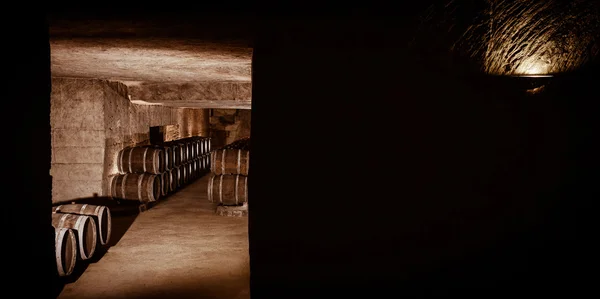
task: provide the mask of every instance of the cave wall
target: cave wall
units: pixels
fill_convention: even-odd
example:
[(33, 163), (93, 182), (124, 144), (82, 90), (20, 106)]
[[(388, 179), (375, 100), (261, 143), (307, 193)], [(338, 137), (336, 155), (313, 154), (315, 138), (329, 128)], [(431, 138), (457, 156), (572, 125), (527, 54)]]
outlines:
[(238, 139), (250, 136), (251, 120), (251, 110), (245, 109), (213, 109), (210, 118), (210, 131), (211, 143), (213, 148), (218, 148), (234, 141)]
[(150, 144), (150, 127), (167, 126), (178, 128), (176, 138), (208, 135), (207, 109), (191, 109), (149, 105), (140, 105), (131, 103), (128, 98), (127, 87), (121, 83), (102, 80), (63, 78), (53, 78), (51, 98), (51, 126), (52, 154), (51, 171), (52, 179), (52, 199), (53, 203), (94, 196), (106, 196), (109, 192), (108, 188), (111, 176), (117, 174), (117, 154), (123, 147)]

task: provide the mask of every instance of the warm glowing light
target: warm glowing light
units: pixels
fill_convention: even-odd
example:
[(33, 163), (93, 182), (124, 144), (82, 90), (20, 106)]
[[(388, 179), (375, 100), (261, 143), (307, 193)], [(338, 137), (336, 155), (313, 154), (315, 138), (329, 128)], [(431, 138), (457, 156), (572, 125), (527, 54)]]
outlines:
[(592, 4), (587, 4), (580, 1), (568, 1), (548, 0), (542, 1), (520, 0), (487, 0), (487, 7), (456, 43), (452, 48), (465, 50), (473, 57), (481, 61), (483, 71), (489, 74), (507, 76), (548, 77), (577, 69), (593, 58), (593, 53), (589, 50), (596, 42), (595, 34), (600, 28), (600, 19), (595, 12), (597, 8)]
[(529, 75), (536, 75), (543, 74), (547, 71), (547, 66), (540, 63), (531, 63), (522, 67), (522, 71), (521, 72), (518, 68), (516, 73), (521, 73)]
[(551, 64), (538, 58), (532, 57), (523, 60), (514, 71), (514, 74), (518, 75), (533, 76), (541, 76), (548, 75), (551, 68)]

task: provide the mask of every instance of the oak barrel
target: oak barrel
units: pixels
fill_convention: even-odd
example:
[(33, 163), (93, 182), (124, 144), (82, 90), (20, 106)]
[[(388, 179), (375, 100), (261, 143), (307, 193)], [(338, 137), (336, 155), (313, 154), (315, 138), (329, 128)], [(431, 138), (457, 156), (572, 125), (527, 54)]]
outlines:
[(181, 153), (178, 145), (174, 143), (171, 142), (167, 142), (164, 146), (170, 148), (171, 162), (171, 168), (178, 166), (181, 164)]
[(200, 177), (202, 173), (201, 160), (200, 158), (197, 158), (193, 161), (194, 165), (194, 170), (196, 178), (198, 178)]
[(210, 170), (211, 168), (211, 163), (210, 165), (211, 160), (211, 156), (213, 156), (209, 153), (203, 156), (203, 164), (204, 164), (203, 168), (206, 169)]
[(161, 197), (164, 196), (166, 196), (170, 191), (170, 173), (168, 170), (160, 174), (161, 192)]
[(247, 194), (247, 176), (241, 175), (222, 175), (212, 174), (208, 182), (208, 200), (211, 202), (216, 202), (223, 205), (240, 205), (245, 203), (248, 201)]
[(191, 155), (189, 160), (191, 161), (195, 160), (198, 156), (199, 150), (199, 139), (195, 137), (192, 137), (188, 139), (188, 141)]
[(189, 144), (185, 142), (179, 141), (179, 143), (178, 144), (181, 151), (181, 165), (185, 164), (189, 159)]
[(209, 152), (208, 147), (208, 139), (206, 138), (204, 138), (200, 140), (200, 147), (199, 156), (202, 156), (208, 153)]
[(171, 146), (163, 145), (161, 147), (164, 152), (164, 170), (168, 170), (172, 168), (175, 163), (174, 158), (173, 150)]
[(187, 168), (188, 177), (188, 181), (191, 182), (196, 179), (195, 164), (193, 159), (186, 164)]
[(181, 166), (175, 167), (174, 170), (175, 171), (177, 187), (178, 189), (182, 187), (185, 183), (185, 175), (184, 168), (185, 168), (182, 164)]
[(187, 140), (188, 148), (188, 162), (191, 161), (197, 157), (197, 145), (195, 140), (189, 140), (188, 142)]
[(176, 191), (179, 187), (179, 171), (176, 166), (168, 171), (169, 173), (169, 191), (172, 192)]
[(74, 233), (72, 229), (66, 228), (55, 228), (55, 257), (59, 276), (66, 276), (71, 275), (73, 271), (76, 264), (77, 256), (77, 241)]
[(91, 216), (56, 212), (52, 214), (52, 225), (55, 229), (64, 228), (68, 228), (74, 230), (77, 236), (79, 254), (82, 260), (86, 260), (92, 257), (95, 252), (97, 244), (97, 229), (95, 221)]
[(211, 171), (216, 174), (235, 174), (248, 175), (249, 163), (249, 150), (237, 149), (227, 149), (224, 148), (211, 151)]
[(117, 165), (119, 173), (123, 174), (128, 173), (147, 173), (158, 174), (164, 171), (164, 152), (161, 148), (150, 146), (138, 146), (134, 147), (128, 147), (119, 151), (117, 158)]
[(97, 224), (97, 229), (99, 240), (101, 245), (106, 245), (110, 239), (111, 233), (112, 221), (110, 209), (106, 206), (101, 205), (81, 204), (63, 204), (65, 205), (54, 206), (52, 209), (53, 212), (67, 213), (72, 214), (92, 216)]
[(187, 184), (189, 181), (189, 176), (187, 163), (186, 163), (180, 166), (180, 172), (181, 184), (182, 186)]
[(206, 169), (205, 164), (205, 156), (201, 156), (197, 159), (198, 163), (198, 166), (200, 171), (202, 171)]
[(187, 159), (187, 148), (186, 144), (178, 140), (172, 140), (174, 141), (170, 141), (167, 143), (172, 149), (174, 154), (175, 162), (174, 166), (179, 166), (183, 164)]
[(161, 184), (159, 175), (147, 173), (128, 173), (124, 174), (119, 174), (112, 177), (110, 192), (112, 198), (118, 198), (128, 200), (137, 200), (144, 203), (157, 201), (161, 195)]

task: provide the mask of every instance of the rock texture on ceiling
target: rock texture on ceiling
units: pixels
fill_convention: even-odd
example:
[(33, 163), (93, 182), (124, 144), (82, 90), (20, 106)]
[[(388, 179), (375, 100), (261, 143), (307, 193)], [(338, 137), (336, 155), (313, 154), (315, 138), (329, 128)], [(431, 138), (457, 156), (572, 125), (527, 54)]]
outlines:
[(251, 97), (252, 19), (242, 16), (205, 16), (189, 14), (133, 15), (107, 16), (55, 13), (48, 16), (51, 51), (51, 71), (53, 77), (95, 78), (121, 82), (127, 86), (130, 100), (135, 103), (191, 108), (217, 108), (250, 109)]

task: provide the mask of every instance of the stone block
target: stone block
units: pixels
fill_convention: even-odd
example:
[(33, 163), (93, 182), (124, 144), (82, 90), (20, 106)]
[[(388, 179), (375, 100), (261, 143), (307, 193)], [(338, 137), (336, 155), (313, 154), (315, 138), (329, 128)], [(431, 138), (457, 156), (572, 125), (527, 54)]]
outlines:
[(73, 163), (104, 163), (104, 146), (101, 147), (54, 147), (52, 150), (52, 163), (62, 164)]
[(74, 180), (78, 181), (89, 180), (101, 180), (103, 175), (104, 167), (103, 163), (85, 164), (57, 164), (55, 163), (51, 165), (50, 173), (54, 180)]
[(105, 130), (87, 130), (68, 128), (70, 129), (55, 129), (51, 130), (52, 144), (53, 147), (61, 147), (102, 146), (105, 142)]
[(55, 203), (68, 201), (80, 198), (84, 198), (93, 197), (95, 193), (99, 196), (102, 196), (102, 180), (59, 180), (53, 179), (52, 196), (52, 202)]

